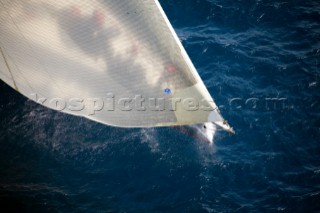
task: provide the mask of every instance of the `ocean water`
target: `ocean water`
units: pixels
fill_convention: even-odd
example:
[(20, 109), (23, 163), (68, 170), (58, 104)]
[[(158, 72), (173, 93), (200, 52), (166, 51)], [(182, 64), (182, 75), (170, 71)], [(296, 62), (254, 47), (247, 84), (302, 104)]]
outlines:
[(296, 0), (286, 1), (264, 0), (161, 0), (160, 2), (205, 84), (219, 106), (223, 115), (238, 133), (233, 137), (222, 131), (217, 131), (213, 147), (198, 141), (171, 128), (127, 129), (109, 127), (84, 119), (49, 110), (28, 100), (1, 82), (0, 91), (0, 212), (320, 212), (320, 39), (320, 2), (315, 0)]

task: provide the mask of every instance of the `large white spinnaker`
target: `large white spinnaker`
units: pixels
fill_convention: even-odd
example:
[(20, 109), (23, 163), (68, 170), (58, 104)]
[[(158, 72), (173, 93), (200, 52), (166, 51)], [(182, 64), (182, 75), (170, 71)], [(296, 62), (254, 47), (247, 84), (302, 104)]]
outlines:
[(16, 90), (27, 97), (47, 107), (67, 113), (88, 118), (109, 125), (124, 127), (143, 127), (185, 125), (199, 123), (212, 122), (233, 133), (232, 128), (225, 122), (212, 98), (203, 83), (169, 22), (157, 0), (107, 0), (103, 1), (95, 0), (85, 0), (79, 1), (65, 0), (0, 0), (0, 78)]

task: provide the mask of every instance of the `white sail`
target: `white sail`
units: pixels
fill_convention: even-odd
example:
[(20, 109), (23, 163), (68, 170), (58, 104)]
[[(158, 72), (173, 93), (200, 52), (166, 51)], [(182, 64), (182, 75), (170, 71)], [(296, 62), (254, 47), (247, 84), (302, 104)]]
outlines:
[(218, 109), (203, 83), (170, 24), (157, 0), (107, 0), (103, 1), (93, 0), (72, 1), (68, 0), (0, 0), (0, 78), (20, 93), (44, 106), (67, 113), (88, 118), (109, 125), (125, 127), (143, 127), (180, 125), (209, 122), (214, 122), (226, 129), (231, 130), (220, 114)]

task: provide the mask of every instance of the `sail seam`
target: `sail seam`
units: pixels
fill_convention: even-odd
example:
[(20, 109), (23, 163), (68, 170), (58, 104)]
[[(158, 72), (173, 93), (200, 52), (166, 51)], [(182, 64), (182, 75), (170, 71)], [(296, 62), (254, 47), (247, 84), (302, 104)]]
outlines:
[[(10, 13), (7, 10), (6, 12), (10, 18), (12, 22), (16, 28), (20, 33), (20, 34), (24, 40), (26, 40), (25, 36), (22, 32), (18, 25), (17, 24), (14, 20)], [(47, 69), (46, 65), (41, 62), (37, 57), (35, 57), (39, 64), (43, 66), (42, 67), (46, 73), (48, 73), (50, 79), (52, 79), (50, 74)], [(36, 51), (35, 52), (32, 46), (32, 45), (27, 42), (27, 44), (32, 52), (35, 53), (32, 55), (37, 56)], [(61, 92), (62, 94), (63, 92), (63, 91), (58, 84), (54, 83)], [(6, 7), (2, 0), (0, 0), (0, 1), (4, 8)], [(20, 71), (18, 67), (16, 64), (17, 69), (21, 72), (21, 73), (23, 77), (23, 74), (21, 70)], [(28, 81), (27, 80), (28, 85), (31, 89), (32, 90), (33, 90), (31, 86), (30, 86)]]
[(13, 82), (14, 87), (19, 93), (19, 90), (15, 81), (10, 67), (7, 60), (1, 47), (0, 46), (0, 51), (6, 65), (6, 67), (7, 67)]

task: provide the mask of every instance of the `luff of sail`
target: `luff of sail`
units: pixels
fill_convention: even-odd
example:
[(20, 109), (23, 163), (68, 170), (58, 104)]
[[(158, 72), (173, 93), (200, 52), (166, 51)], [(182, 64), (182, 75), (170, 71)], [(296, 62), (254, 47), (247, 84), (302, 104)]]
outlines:
[(0, 78), (23, 95), (47, 107), (67, 113), (88, 118), (109, 125), (124, 127), (144, 127), (182, 125), (209, 122), (213, 122), (227, 130), (232, 130), (222, 117), (217, 107), (198, 74), (163, 11), (158, 1), (154, 0), (107, 0), (103, 1), (93, 0), (71, 1), (36, 0), (32, 1), (22, 0), (16, 1), (0, 0), (0, 46), (1, 50), (0, 63)]

